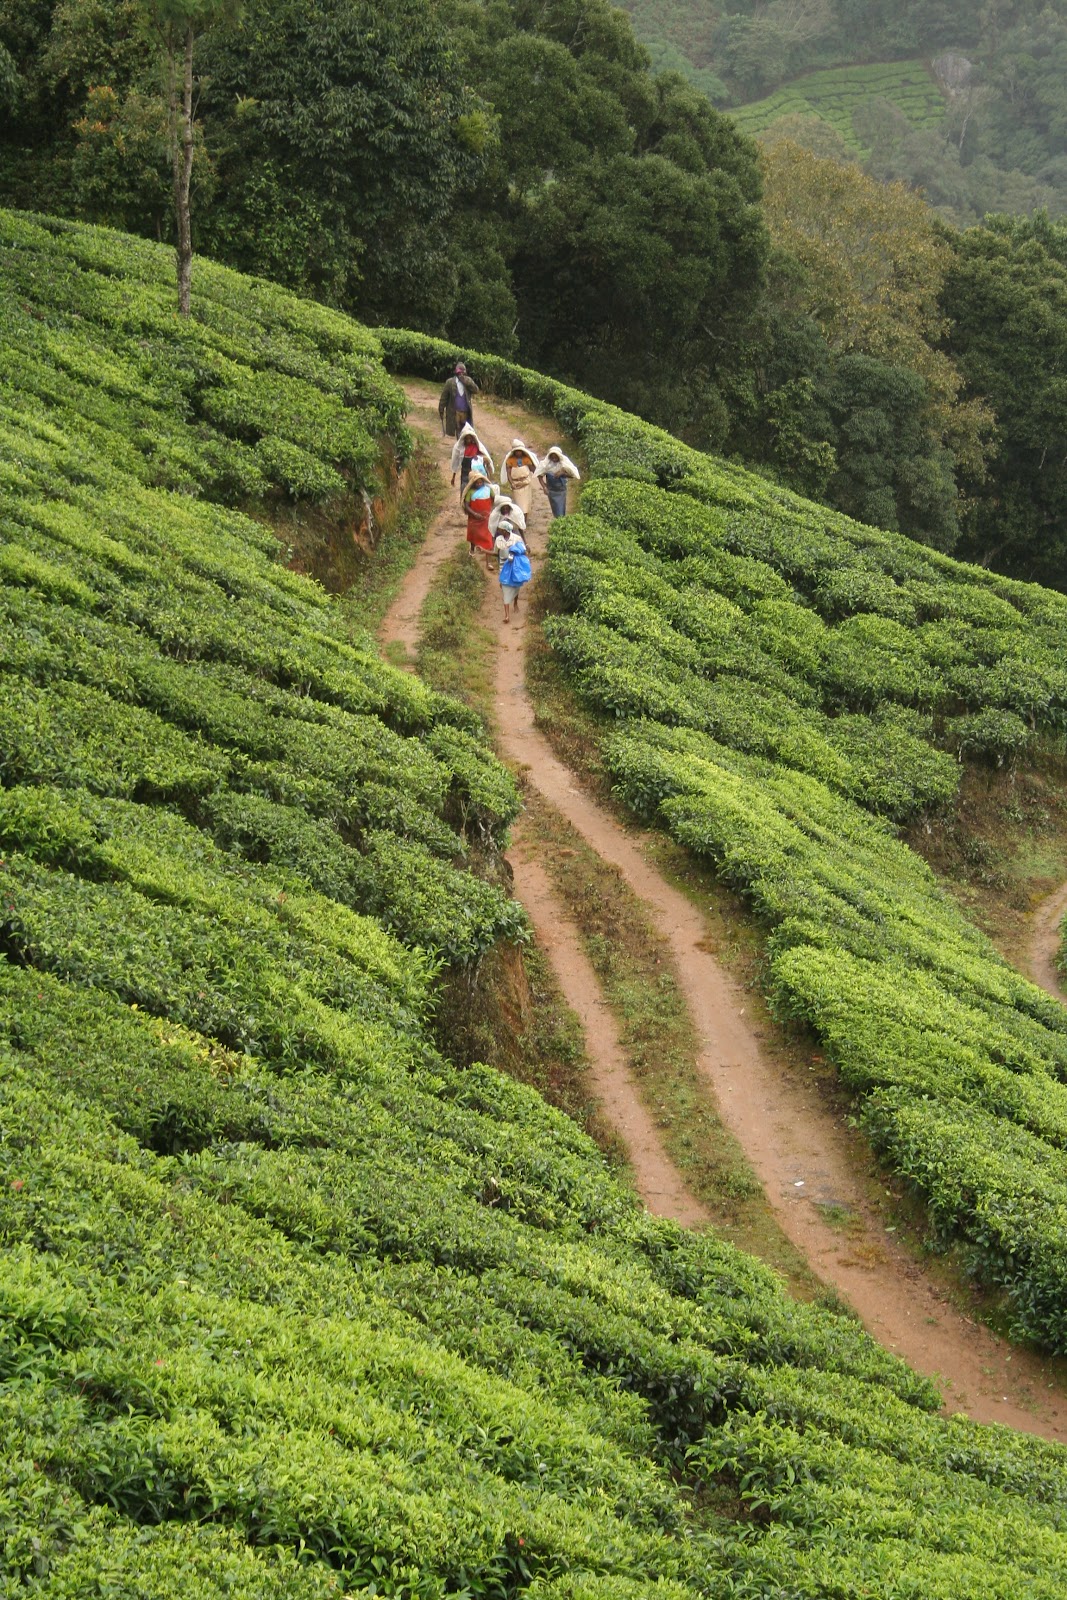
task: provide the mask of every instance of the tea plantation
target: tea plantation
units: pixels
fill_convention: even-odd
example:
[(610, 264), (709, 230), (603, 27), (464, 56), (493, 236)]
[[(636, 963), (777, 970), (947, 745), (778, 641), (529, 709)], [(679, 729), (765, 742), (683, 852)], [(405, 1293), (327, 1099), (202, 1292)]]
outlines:
[(853, 124), (853, 114), (877, 99), (888, 101), (915, 127), (933, 127), (944, 119), (947, 103), (925, 60), (913, 60), (881, 64), (845, 66), (811, 72), (758, 101), (736, 107), (729, 112), (743, 132), (755, 136), (769, 129), (779, 119), (790, 116), (816, 117), (832, 126), (852, 151), (861, 153), (864, 145)]
[[(0, 214), (0, 555), (4, 576), (0, 721), (0, 1596), (303, 1599), (348, 1595), (608, 1600), (846, 1596), (1054, 1600), (1067, 1588), (1067, 1451), (937, 1414), (935, 1392), (843, 1317), (789, 1302), (773, 1276), (726, 1245), (646, 1216), (568, 1120), (487, 1065), (459, 1071), (434, 1048), (431, 1025), (441, 966), (463, 971), (497, 940), (524, 937), (522, 913), (472, 865), (492, 860), (518, 807), (513, 786), (463, 708), (386, 667), (313, 584), (287, 572), (265, 527), (225, 503), (341, 495), (367, 485), (383, 432), (402, 442), (399, 397), (367, 332), (266, 286), (198, 264), (190, 324), (171, 316), (169, 253), (104, 232)], [(657, 622), (679, 554), (634, 538), (605, 468), (640, 451), (650, 481), (666, 442), (602, 409), (585, 429), (606, 501), (559, 546), (580, 592), (594, 546), (664, 586), (633, 594), (638, 617), (683, 640), (682, 616)], [(762, 692), (805, 707), (808, 769), (837, 753), (830, 773), (791, 780), (789, 792), (853, 826), (859, 874), (869, 846), (900, 853), (887, 827), (850, 800), (862, 757), (832, 743), (831, 693), (768, 645)], [(745, 760), (744, 791), (770, 807), (782, 753), (715, 756), (702, 726), (625, 721), (652, 808), (677, 798), (717, 815), (710, 774)], [(895, 731), (909, 776), (890, 811), (951, 786), (915, 718)], [(735, 557), (737, 618), (770, 603), (788, 640), (787, 599), (759, 590), (765, 559), (707, 543), (706, 562)], [(1012, 1034), (1014, 1081), (1037, 1084), (1018, 1059), (1052, 1029), (1036, 1012)], [(919, 938), (937, 895), (923, 888), (899, 936)], [(576, 616), (567, 626), (629, 639), (614, 620)], [(974, 971), (995, 970), (979, 940), (959, 930)], [(822, 862), (814, 822), (805, 861)]]
[[(890, 1166), (924, 1198), (935, 1242), (956, 1244), (975, 1275), (1004, 1295), (1018, 1333), (1060, 1353), (1067, 1347), (1067, 1009), (1009, 968), (898, 836), (894, 824), (952, 802), (962, 760), (1023, 761), (1033, 740), (1060, 736), (1067, 720), (1067, 597), (958, 563), (898, 535), (864, 527), (694, 451), (659, 431), (536, 376), (481, 362), (504, 392), (527, 392), (582, 438), (591, 470), (579, 512), (554, 526), (551, 568), (571, 610), (546, 629), (578, 692), (604, 716), (606, 760), (624, 800), (715, 867), (752, 905), (766, 925), (771, 994), (779, 1013), (806, 1021), (857, 1097), (864, 1124)], [(409, 335), (389, 336), (399, 362), (429, 362), (432, 353)]]

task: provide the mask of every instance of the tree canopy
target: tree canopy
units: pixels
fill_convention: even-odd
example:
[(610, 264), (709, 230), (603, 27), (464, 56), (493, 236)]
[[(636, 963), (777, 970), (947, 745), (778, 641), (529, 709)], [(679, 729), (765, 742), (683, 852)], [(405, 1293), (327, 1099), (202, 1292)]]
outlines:
[(826, 490), (840, 508), (884, 526), (916, 533), (943, 548), (952, 548), (958, 535), (961, 506), (956, 477), (958, 467), (976, 484), (982, 478), (993, 418), (978, 395), (962, 396), (963, 379), (943, 345), (946, 324), (940, 295), (952, 258), (951, 245), (928, 206), (901, 184), (877, 184), (856, 167), (816, 156), (792, 141), (779, 140), (765, 149), (765, 212), (776, 247), (800, 269), (776, 279), (780, 315), (816, 323), (828, 356), (818, 378), (823, 420), (839, 464)]
[(961, 553), (1008, 572), (1063, 587), (1067, 579), (1067, 229), (1040, 217), (1031, 220), (995, 218), (956, 237), (953, 263), (945, 284), (944, 305), (952, 324), (947, 343), (972, 393), (984, 396), (997, 415), (997, 447), (984, 493), (975, 497)]
[(493, 129), (458, 74), (456, 61), (425, 0), (396, 0), (386, 8), (366, 0), (325, 0), (311, 8), (297, 0), (251, 0), (243, 25), (212, 40), (203, 60), (208, 83), (203, 110), (204, 128), (218, 167), (221, 192), (204, 229), (205, 246), (238, 266), (314, 291), (371, 319), (430, 324), (445, 320), (454, 300), (448, 224), (455, 204), (480, 181)]

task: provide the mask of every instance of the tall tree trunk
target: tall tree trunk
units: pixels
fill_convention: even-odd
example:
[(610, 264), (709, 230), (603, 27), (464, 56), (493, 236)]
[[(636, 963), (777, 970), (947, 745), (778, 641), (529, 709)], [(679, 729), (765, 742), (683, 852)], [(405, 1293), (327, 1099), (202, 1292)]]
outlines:
[(191, 307), (192, 240), (191, 235), (190, 192), (194, 153), (193, 142), (193, 59), (194, 29), (189, 25), (182, 40), (181, 72), (176, 54), (172, 57), (170, 115), (172, 148), (174, 204), (176, 227), (176, 252), (178, 307), (180, 315), (189, 316)]

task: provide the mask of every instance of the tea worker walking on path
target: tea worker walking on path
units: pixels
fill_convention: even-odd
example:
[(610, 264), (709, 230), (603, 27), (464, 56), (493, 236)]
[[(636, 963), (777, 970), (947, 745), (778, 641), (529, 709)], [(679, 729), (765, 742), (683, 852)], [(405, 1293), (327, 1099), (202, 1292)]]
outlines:
[(472, 555), (478, 550), (485, 552), (487, 570), (492, 570), (491, 559), (494, 548), (494, 541), (489, 529), (489, 519), (497, 492), (496, 485), (491, 483), (485, 471), (475, 465), (472, 469), (463, 498), (463, 504), (467, 512), (466, 538)]
[(531, 512), (533, 493), (533, 478), (538, 466), (538, 459), (535, 453), (528, 449), (521, 438), (515, 438), (508, 453), (504, 459), (504, 470), (513, 498), (526, 516)]
[(442, 425), (442, 432), (455, 438), (466, 424), (473, 424), (472, 394), (479, 392), (479, 386), (467, 373), (465, 363), (459, 362), (443, 387), (438, 407)]
[(499, 561), (499, 578), (504, 610), (503, 621), (509, 624), (512, 605), (517, 611), (521, 589), (531, 578), (531, 566), (525, 543), (517, 526), (507, 517), (500, 519), (495, 540), (495, 546)]
[(580, 472), (558, 446), (552, 446), (538, 465), (535, 474), (548, 498), (553, 518), (566, 515), (568, 480), (580, 482)]
[(465, 488), (471, 471), (475, 462), (480, 459), (485, 471), (490, 474), (495, 470), (492, 457), (481, 441), (471, 424), (467, 423), (463, 427), (451, 451), (451, 483), (455, 486), (457, 470), (461, 472), (460, 484), (461, 494)]

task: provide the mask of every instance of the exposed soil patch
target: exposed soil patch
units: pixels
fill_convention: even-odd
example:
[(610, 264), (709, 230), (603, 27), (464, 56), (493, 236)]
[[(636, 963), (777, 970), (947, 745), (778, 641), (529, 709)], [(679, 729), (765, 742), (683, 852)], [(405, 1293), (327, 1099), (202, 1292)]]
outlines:
[(929, 862), (941, 879), (1007, 959), (1058, 1000), (1067, 999), (1067, 984), (1057, 965), (1062, 923), (1067, 913), (1067, 757), (1057, 741), (1038, 749), (1031, 766), (1019, 771), (972, 768), (964, 773), (958, 802), (948, 814), (912, 828), (907, 841)]
[[(1054, 896), (1067, 879), (1067, 758), (1056, 742), (1048, 741), (1035, 752), (1030, 765), (1017, 771), (971, 766), (963, 772), (958, 802), (948, 811), (910, 828), (907, 842), (926, 859), (944, 884), (1008, 960), (1032, 976), (1031, 963), (1035, 943), (1047, 943), (1055, 917)], [(1050, 991), (1062, 998), (1063, 990), (1053, 986)]]
[[(712, 932), (702, 910), (658, 872), (642, 832), (625, 828), (587, 793), (573, 772), (560, 762), (536, 724), (523, 673), (529, 595), (510, 625), (504, 628), (497, 581), (487, 574), (482, 622), (495, 631), (494, 717), (501, 754), (625, 880), (639, 899), (670, 956), (699, 1038), (699, 1064), (714, 1092), (721, 1117), (742, 1145), (788, 1238), (801, 1251), (818, 1277), (852, 1306), (875, 1338), (940, 1383), (949, 1409), (1067, 1442), (1067, 1397), (1058, 1390), (1055, 1368), (961, 1316), (894, 1239), (868, 1195), (869, 1174), (856, 1173), (847, 1140), (812, 1083), (788, 1078), (763, 1048), (750, 997), (714, 957)], [(586, 1051), (595, 1065), (597, 1088), (616, 1095), (619, 1108), (638, 1098), (619, 1055), (617, 1027), (592, 990), (578, 994), (582, 952), (538, 862), (525, 860), (521, 839), (512, 856), (517, 888), (536, 926), (552, 934), (561, 982), (565, 971), (586, 1028)], [(417, 638), (418, 613), (436, 568), (463, 539), (463, 521), (453, 500), (430, 529), (426, 560), (417, 563), (387, 619), (382, 637), (412, 653)], [(626, 1140), (638, 1189), (656, 1208), (689, 1224), (702, 1220), (682, 1184), (663, 1169), (665, 1154), (654, 1123), (648, 1140), (636, 1119)], [(476, 424), (499, 462), (517, 429), (537, 449), (550, 443), (538, 419), (482, 402)], [(405, 385), (413, 406), (412, 423), (438, 438), (441, 460), (447, 462), (447, 444), (440, 439), (434, 388), (413, 382)], [(537, 504), (528, 537), (536, 573), (547, 527), (544, 506)]]
[(1067, 913), (1067, 882), (1039, 906), (1032, 919), (1032, 935), (1027, 966), (1029, 975), (1034, 982), (1059, 999), (1065, 998), (1065, 985), (1056, 961), (1061, 941), (1061, 925)]

